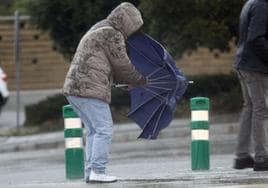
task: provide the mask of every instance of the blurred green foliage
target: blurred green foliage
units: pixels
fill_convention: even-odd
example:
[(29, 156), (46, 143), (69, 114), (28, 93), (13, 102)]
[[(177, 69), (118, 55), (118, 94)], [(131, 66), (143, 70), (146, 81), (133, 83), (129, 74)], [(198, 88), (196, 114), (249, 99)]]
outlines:
[(146, 31), (158, 40), (162, 42), (174, 56), (180, 57), (184, 51), (195, 49), (200, 46), (204, 46), (212, 49), (229, 50), (228, 42), (232, 39), (238, 36), (238, 28), (239, 16), (244, 0), (168, 0), (170, 1), (162, 0), (143, 0), (139, 6), (145, 18), (146, 27)]
[[(209, 97), (211, 100), (212, 111), (216, 113), (227, 113), (236, 112), (240, 110), (242, 103), (242, 97), (239, 82), (236, 75), (233, 73), (229, 75), (209, 75), (197, 76), (189, 77), (189, 79), (194, 81), (194, 84), (190, 84), (186, 92), (181, 100), (178, 105), (178, 109), (176, 115), (178, 117), (185, 116), (189, 114), (189, 99), (198, 96)], [(25, 126), (41, 126), (47, 127), (51, 130), (55, 129), (55, 125), (58, 129), (63, 127), (62, 116), (62, 107), (69, 103), (62, 94), (58, 94), (50, 97), (36, 104), (29, 105), (25, 107), (26, 115), (26, 119)], [(112, 96), (111, 109), (113, 116), (114, 121), (117, 122), (127, 121), (127, 115), (130, 105), (130, 97), (127, 91), (122, 90), (114, 88), (112, 91)]]
[(30, 0), (0, 0), (0, 14), (1, 16), (6, 15), (14, 15), (14, 13), (17, 9), (21, 14), (28, 14), (28, 8), (27, 10), (28, 2), (29, 4)]
[[(229, 0), (168, 0), (132, 0), (131, 2), (138, 6), (142, 13), (145, 21), (144, 31), (152, 36), (166, 46), (173, 56), (180, 57), (183, 52), (187, 50), (193, 50), (200, 46), (204, 46), (213, 49), (217, 48), (223, 51), (229, 49), (229, 41), (238, 36), (238, 28), (239, 16), (244, 0), (237, 0), (233, 1)], [(100, 20), (105, 18), (113, 8), (119, 4), (123, 0), (63, 0), (30, 0), (28, 8), (33, 22), (41, 29), (49, 32), (51, 36), (54, 40), (60, 52), (64, 54), (66, 57), (71, 58), (82, 35), (95, 23)]]
[(57, 94), (55, 95), (47, 98), (35, 104), (29, 105), (25, 107), (25, 111), (26, 117), (25, 126), (35, 126), (43, 123), (47, 121), (54, 121), (62, 117), (62, 107), (68, 103), (67, 99), (61, 94)]
[[(31, 16), (32, 22), (40, 29), (48, 32), (54, 41), (58, 51), (62, 53), (66, 58), (70, 59), (74, 53), (79, 41), (84, 33), (94, 24), (99, 21), (105, 18), (110, 12), (114, 8), (120, 3), (125, 0), (52, 0), (32, 0), (28, 5), (28, 9)], [(132, 1), (135, 4), (137, 4), (137, 0)]]
[[(219, 49), (223, 51), (229, 50), (229, 41), (238, 36), (238, 29), (239, 15), (242, 7), (245, 1), (243, 0), (186, 0), (128, 0), (138, 6), (142, 13), (145, 23), (143, 28), (145, 32), (151, 35), (165, 46), (173, 56), (179, 57), (187, 50), (193, 50), (200, 46), (207, 47), (211, 49)], [(111, 10), (125, 0), (45, 0), (0, 0), (0, 15), (12, 15), (15, 9), (21, 11), (19, 12), (30, 14), (33, 23), (40, 29), (48, 32), (54, 41), (57, 48), (64, 56), (70, 59), (74, 53), (77, 45), (83, 34), (94, 24), (107, 16)]]
[[(34, 126), (39, 125), (43, 126), (47, 126), (42, 123), (47, 122), (54, 122), (60, 119), (62, 119), (62, 107), (68, 103), (67, 99), (61, 94), (57, 94), (55, 95), (47, 98), (35, 104), (32, 104), (25, 107), (26, 120), (24, 125), (27, 126)], [(126, 120), (126, 116), (128, 108), (130, 104), (130, 98), (128, 92), (120, 89), (113, 88), (112, 91), (112, 99), (111, 106), (112, 112), (114, 116), (115, 121), (120, 121), (123, 117), (123, 115)], [(120, 117), (115, 117), (118, 116)]]
[(227, 93), (231, 92), (234, 88), (240, 88), (239, 80), (238, 79), (236, 74), (234, 73), (228, 74), (230, 75), (223, 74), (207, 75), (189, 76), (188, 79), (194, 81), (194, 83), (193, 84), (189, 84), (186, 93), (184, 94), (184, 98), (189, 99), (193, 97), (199, 96), (208, 97), (212, 97), (221, 95), (223, 93)]

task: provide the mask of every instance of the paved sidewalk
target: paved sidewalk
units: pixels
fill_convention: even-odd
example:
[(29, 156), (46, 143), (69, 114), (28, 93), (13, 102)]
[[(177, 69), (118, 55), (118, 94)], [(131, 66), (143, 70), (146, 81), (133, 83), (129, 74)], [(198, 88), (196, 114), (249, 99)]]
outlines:
[[(210, 133), (211, 137), (211, 148), (216, 151), (211, 154), (211, 169), (204, 171), (191, 171), (190, 144), (190, 133), (189, 120), (175, 120), (171, 126), (161, 133), (159, 140), (151, 141), (135, 140), (140, 131), (135, 124), (130, 124), (122, 126), (115, 125), (115, 134), (113, 147), (108, 168), (109, 172), (119, 177), (119, 182), (111, 184), (95, 184), (87, 185), (82, 180), (70, 181), (65, 179), (64, 148), (64, 138), (63, 131), (28, 136), (12, 137), (0, 137), (0, 188), (56, 188), (61, 187), (72, 188), (81, 188), (85, 187), (100, 188), (161, 188), (200, 187), (249, 188), (268, 188), (268, 172), (253, 172), (252, 169), (240, 170), (236, 170), (232, 169), (233, 157), (232, 150), (233, 151), (237, 129), (237, 113), (235, 115), (212, 117)], [(1, 117), (0, 128), (15, 127), (15, 93), (12, 93), (12, 99), (6, 107)], [(24, 92), (22, 96), (23, 102), (22, 106), (38, 101), (52, 94), (60, 92), (56, 90), (46, 91)], [(24, 118), (22, 115), (22, 122)]]
[(103, 187), (112, 188), (159, 188), (202, 187), (251, 188), (268, 188), (268, 172), (255, 172), (251, 169), (241, 170), (236, 170), (232, 169), (233, 157), (232, 151), (234, 146), (234, 136), (236, 133), (237, 123), (219, 123), (211, 125), (211, 146), (217, 150), (230, 152), (219, 152), (222, 154), (211, 154), (211, 169), (203, 171), (191, 171), (190, 144), (190, 135), (189, 120), (174, 120), (171, 126), (160, 134), (160, 139), (153, 141), (136, 140), (136, 136), (140, 131), (135, 124), (126, 124), (122, 126), (115, 125), (115, 138), (108, 168), (109, 172), (119, 177), (119, 182), (111, 184), (96, 184), (86, 185), (83, 180), (71, 181), (65, 179), (64, 148), (64, 139), (62, 131), (58, 132), (28, 136), (0, 138), (0, 188), (53, 188), (64, 187), (69, 188), (73, 187), (78, 188), (88, 187), (97, 188)]
[(251, 169), (241, 170), (236, 170), (232, 169), (233, 155), (211, 155), (211, 169), (202, 171), (191, 171), (191, 165), (190, 156), (176, 156), (160, 158), (146, 158), (138, 159), (116, 160), (112, 159), (108, 166), (108, 173), (115, 175), (119, 178), (118, 182), (110, 184), (92, 184), (88, 185), (81, 179), (73, 181), (65, 179), (64, 152), (61, 148), (56, 150), (48, 150), (25, 152), (20, 152), (16, 155), (4, 154), (0, 155), (0, 187), (7, 188), (55, 188), (62, 187), (71, 188), (69, 187), (80, 188), (88, 187), (95, 188), (105, 187), (112, 188), (162, 188), (199, 187), (203, 188), (207, 187), (252, 188), (267, 188), (268, 182), (268, 172), (255, 172)]

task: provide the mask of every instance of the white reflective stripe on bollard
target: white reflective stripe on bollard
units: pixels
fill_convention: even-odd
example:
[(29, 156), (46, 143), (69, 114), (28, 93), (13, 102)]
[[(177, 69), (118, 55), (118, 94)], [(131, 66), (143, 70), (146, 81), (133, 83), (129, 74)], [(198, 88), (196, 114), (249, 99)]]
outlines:
[(191, 111), (191, 121), (208, 121), (209, 119), (209, 115), (207, 110), (193, 110), (195, 111)]
[(65, 130), (66, 129), (80, 128), (82, 127), (81, 120), (80, 118), (65, 118), (64, 121)]
[(207, 130), (202, 130), (198, 129), (196, 130), (192, 130), (192, 140), (209, 140), (209, 131)]
[(79, 148), (83, 147), (83, 143), (82, 138), (78, 137), (73, 137), (75, 138), (66, 138), (65, 141), (65, 147), (66, 149), (71, 148)]

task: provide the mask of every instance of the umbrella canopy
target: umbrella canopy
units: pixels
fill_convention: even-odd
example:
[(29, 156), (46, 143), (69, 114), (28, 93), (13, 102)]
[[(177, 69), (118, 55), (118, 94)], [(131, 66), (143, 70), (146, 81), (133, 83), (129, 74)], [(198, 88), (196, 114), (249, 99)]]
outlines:
[(156, 139), (160, 131), (169, 125), (173, 117), (174, 112), (176, 108), (176, 103), (183, 95), (187, 87), (187, 80), (183, 74), (176, 66), (174, 61), (169, 53), (156, 41), (147, 35), (139, 32), (132, 35), (127, 41), (130, 60), (137, 70), (147, 78), (147, 86), (135, 88), (130, 91), (131, 103), (131, 107), (128, 116), (136, 122), (143, 131), (138, 138), (152, 139)]

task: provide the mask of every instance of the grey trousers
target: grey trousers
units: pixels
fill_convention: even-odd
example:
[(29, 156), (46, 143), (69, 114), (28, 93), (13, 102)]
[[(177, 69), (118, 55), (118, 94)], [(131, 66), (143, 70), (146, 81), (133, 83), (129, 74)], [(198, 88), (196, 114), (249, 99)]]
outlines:
[(243, 107), (239, 122), (240, 126), (238, 137), (238, 142), (236, 152), (237, 158), (242, 158), (247, 156), (250, 154), (251, 134), (253, 137), (254, 149), (256, 161), (262, 161), (268, 158), (267, 137), (266, 126), (266, 121), (268, 113), (267, 107), (268, 105), (268, 74), (264, 74), (253, 72), (243, 71), (239, 70), (238, 75), (240, 82), (244, 100)]

